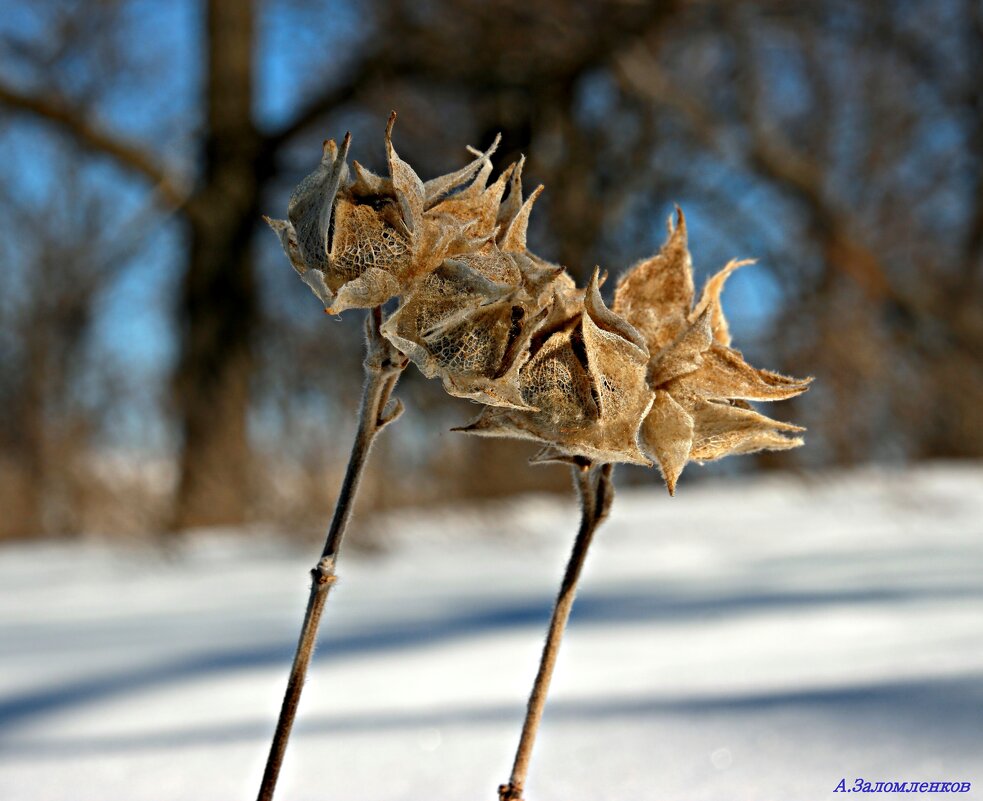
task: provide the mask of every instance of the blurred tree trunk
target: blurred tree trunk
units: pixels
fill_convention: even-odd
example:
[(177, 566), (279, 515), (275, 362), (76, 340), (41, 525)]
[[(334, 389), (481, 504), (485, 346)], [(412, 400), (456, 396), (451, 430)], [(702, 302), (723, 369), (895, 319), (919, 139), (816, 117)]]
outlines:
[(47, 475), (45, 460), (45, 427), (43, 417), (45, 394), (43, 377), (46, 371), (48, 356), (43, 336), (25, 336), (29, 349), (28, 369), (23, 381), (23, 393), (15, 400), (14, 407), (6, 410), (16, 422), (16, 427), (4, 437), (5, 455), (11, 462), (5, 474), (0, 498), (5, 514), (0, 517), (0, 539), (37, 536), (44, 531), (43, 509), (44, 485)]
[(173, 524), (176, 528), (239, 523), (245, 519), (251, 468), (247, 421), (253, 338), (259, 317), (250, 237), (259, 216), (259, 190), (269, 171), (252, 118), (252, 60), (254, 40), (254, 5), (240, 0), (209, 0), (206, 31), (207, 73), (205, 89), (206, 122), (201, 183), (188, 204), (190, 257), (180, 299), (181, 353), (173, 383), (183, 439), (178, 493)]

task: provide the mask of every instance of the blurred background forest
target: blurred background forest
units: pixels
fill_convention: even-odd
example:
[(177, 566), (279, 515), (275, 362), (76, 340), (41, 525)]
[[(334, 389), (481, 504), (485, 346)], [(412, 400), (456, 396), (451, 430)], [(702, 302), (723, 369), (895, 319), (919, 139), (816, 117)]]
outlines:
[[(301, 0), (4, 0), (0, 25), (0, 538), (88, 533), (144, 533), (271, 520), (299, 530), (323, 524), (348, 450), (361, 374), (360, 313), (329, 319), (288, 265), (262, 214), (282, 216), (291, 187), (318, 161), (322, 140), (352, 131), (354, 158), (383, 170), (383, 133), (390, 108), (398, 110), (397, 147), (425, 178), (466, 163), (465, 144), (485, 147), (500, 130), (499, 168), (525, 152), (527, 189), (545, 183), (531, 234), (532, 248), (583, 277), (597, 263), (615, 275), (659, 247), (673, 202), (687, 213), (698, 282), (733, 256), (760, 259), (731, 279), (724, 301), (737, 341), (754, 364), (818, 378), (812, 390), (777, 413), (810, 427), (806, 449), (740, 461), (726, 470), (983, 457), (983, 4), (979, 0), (639, 1)], [(525, 467), (526, 447), (446, 433), (477, 411), (409, 370), (399, 388), (409, 413), (384, 436), (368, 472), (362, 508), (499, 496), (527, 489), (567, 489), (566, 470)], [(654, 473), (625, 471), (625, 479), (656, 482)], [(687, 470), (683, 484), (719, 467)]]

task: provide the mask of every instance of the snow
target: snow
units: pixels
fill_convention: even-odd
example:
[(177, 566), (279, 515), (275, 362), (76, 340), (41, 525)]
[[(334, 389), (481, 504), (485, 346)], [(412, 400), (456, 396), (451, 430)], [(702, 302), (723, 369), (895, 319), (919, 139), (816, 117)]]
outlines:
[[(983, 800), (983, 465), (938, 465), (900, 472), (870, 469), (813, 477), (782, 476), (684, 485), (674, 500), (658, 489), (622, 490), (592, 550), (558, 666), (526, 793), (530, 801), (832, 799), (839, 780), (973, 782), (965, 798)], [(306, 596), (306, 575), (318, 548), (271, 537), (207, 534), (173, 553), (87, 541), (10, 546), (0, 551), (0, 799), (7, 801), (108, 801), (250, 799), (255, 795)], [(506, 780), (552, 599), (576, 523), (572, 501), (531, 497), (481, 508), (440, 512), (405, 512), (361, 523), (390, 534), (383, 552), (347, 551), (340, 560), (341, 580), (326, 609), (322, 638), (281, 779), (278, 799), (494, 800), (496, 785)]]

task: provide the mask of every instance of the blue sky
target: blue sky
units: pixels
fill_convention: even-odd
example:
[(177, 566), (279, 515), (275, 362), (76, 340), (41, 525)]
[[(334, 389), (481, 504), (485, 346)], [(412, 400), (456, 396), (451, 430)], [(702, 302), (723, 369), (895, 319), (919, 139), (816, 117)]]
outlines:
[[(23, 60), (3, 54), (4, 78), (27, 88), (53, 81), (67, 97), (98, 90), (97, 122), (156, 152), (160, 160), (187, 177), (194, 177), (196, 130), (200, 124), (196, 104), (202, 76), (202, 12), (200, 2), (139, 0), (124, 5), (124, 25), (111, 32), (121, 52), (119, 69), (108, 82), (89, 78), (96, 52), (69, 53), (55, 73), (39, 75), (24, 67)], [(168, 442), (170, 433), (149, 410), (160, 401), (177, 348), (172, 312), (181, 273), (184, 232), (178, 220), (164, 216), (144, 232), (137, 253), (114, 267), (116, 275), (99, 298), (93, 336), (93, 351), (129, 380), (134, 400), (116, 410), (113, 439), (160, 447)], [(301, 14), (292, 3), (262, 3), (258, 33), (256, 118), (263, 127), (276, 128), (312, 93), (341, 74), (365, 35), (350, 4), (335, 2), (319, 6), (315, 15)], [(687, 211), (698, 281), (732, 257), (763, 256), (780, 250), (790, 232), (784, 229), (781, 204), (743, 179), (739, 170), (721, 170), (719, 160), (687, 165), (683, 169), (717, 171), (711, 176), (734, 201), (732, 226), (767, 206), (771, 225), (742, 229), (742, 242), (752, 229), (751, 252), (733, 252), (728, 246), (734, 231), (717, 224), (698, 198), (666, 197), (662, 208), (653, 212), (646, 242), (626, 242), (621, 249), (640, 257), (655, 249), (664, 235), (664, 222), (675, 200)], [(64, 138), (23, 117), (11, 115), (0, 135), (0, 151), (7, 162), (6, 173), (18, 196), (43, 209), (60, 191), (60, 170), (72, 155)], [(737, 331), (753, 356), (755, 336), (773, 312), (781, 291), (767, 270), (754, 265), (738, 272), (730, 281), (724, 303)], [(87, 163), (85, 180), (113, 199), (115, 209), (102, 238), (132, 235), (127, 221), (146, 213), (146, 184), (101, 158)], [(49, 47), (50, 8), (7, 3), (0, 24), (3, 33), (43, 50)], [(584, 114), (603, 114), (611, 89), (601, 81), (584, 86)], [(260, 238), (263, 265), (289, 271), (272, 238)], [(360, 151), (367, 145), (355, 141), (354, 155), (371, 165), (374, 159)], [(315, 302), (297, 314), (319, 316)], [(535, 162), (528, 164), (529, 181), (535, 182)], [(614, 276), (628, 265), (608, 265)]]

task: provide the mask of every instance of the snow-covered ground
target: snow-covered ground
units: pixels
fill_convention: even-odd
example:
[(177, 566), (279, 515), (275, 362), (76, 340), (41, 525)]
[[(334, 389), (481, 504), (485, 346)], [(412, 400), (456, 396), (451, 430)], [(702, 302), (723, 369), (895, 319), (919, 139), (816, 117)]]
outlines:
[[(536, 750), (527, 795), (530, 801), (677, 799), (776, 801), (832, 799), (839, 781), (972, 781), (964, 798), (983, 799), (983, 466), (940, 466), (896, 474), (868, 470), (804, 480), (788, 476), (685, 487), (671, 500), (660, 490), (622, 492), (591, 553)], [(0, 800), (5, 801), (204, 801), (254, 797), (306, 597), (306, 573), (315, 551), (261, 537), (204, 536), (176, 555), (88, 543), (17, 546), (0, 550)], [(572, 503), (532, 498), (478, 511), (394, 516), (392, 546), (377, 554), (345, 552), (278, 795), (283, 801), (312, 799), (492, 801), (509, 768), (549, 609), (576, 521)]]

